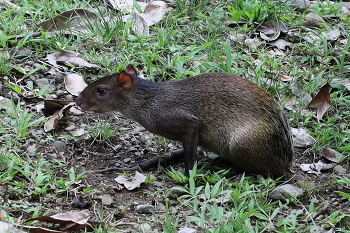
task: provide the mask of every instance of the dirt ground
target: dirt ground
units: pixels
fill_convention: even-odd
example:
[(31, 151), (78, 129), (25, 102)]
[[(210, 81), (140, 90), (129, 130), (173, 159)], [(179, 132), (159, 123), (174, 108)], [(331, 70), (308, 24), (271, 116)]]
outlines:
[[(148, 132), (137, 124), (125, 119), (117, 113), (110, 113), (98, 115), (101, 120), (105, 119), (114, 125), (118, 125), (119, 130), (116, 137), (110, 139), (109, 144), (92, 143), (93, 139), (84, 140), (84, 136), (78, 137), (74, 143), (69, 144), (69, 150), (61, 155), (66, 158), (66, 162), (67, 166), (79, 166), (80, 172), (87, 171), (87, 177), (83, 179), (81, 183), (77, 184), (75, 189), (78, 196), (89, 202), (98, 210), (103, 210), (113, 214), (115, 220), (122, 225), (118, 225), (119, 229), (125, 228), (149, 221), (150, 216), (137, 214), (132, 207), (135, 203), (144, 204), (153, 204), (156, 202), (164, 203), (165, 194), (168, 189), (176, 184), (164, 171), (170, 167), (159, 167), (146, 172), (144, 174), (152, 173), (157, 179), (149, 184), (144, 184), (138, 189), (131, 191), (121, 188), (114, 180), (117, 176), (117, 172), (108, 172), (100, 174), (90, 173), (90, 171), (112, 167), (132, 167), (137, 164), (160, 155), (169, 155), (171, 151), (181, 147), (180, 144), (154, 135)], [(327, 172), (320, 175), (307, 174), (299, 168), (299, 164), (306, 163), (316, 162), (321, 158), (303, 149), (296, 148), (293, 170), (295, 171), (295, 176), (288, 182), (304, 189), (304, 195), (299, 200), (307, 207), (310, 203), (311, 198), (316, 204), (323, 205), (327, 203), (328, 207), (321, 215), (326, 216), (337, 210), (350, 210), (348, 199), (344, 198), (337, 194), (337, 191), (344, 191), (341, 185), (331, 183), (337, 179), (337, 175), (332, 172)], [(95, 114), (88, 114), (80, 116), (74, 124), (78, 127), (94, 120), (98, 116)], [(113, 197), (114, 201), (112, 205), (107, 207), (101, 205), (101, 196), (105, 194), (109, 194)], [(205, 156), (199, 156), (199, 164), (211, 164), (213, 159), (207, 158), (212, 154), (208, 151)], [(93, 194), (83, 195), (82, 190), (88, 187), (99, 187)], [(177, 169), (183, 169), (183, 161), (170, 164)], [(63, 211), (70, 211), (75, 209), (67, 202)], [(173, 198), (171, 207), (176, 211), (178, 201)], [(299, 205), (291, 205), (290, 208), (300, 209)], [(163, 219), (162, 213), (156, 215), (161, 219)], [(160, 232), (163, 225), (158, 225)], [(63, 203), (57, 203), (61, 208)], [(72, 199), (72, 193), (68, 196)], [(70, 133), (62, 131), (61, 133)], [(55, 205), (50, 208), (54, 209)]]

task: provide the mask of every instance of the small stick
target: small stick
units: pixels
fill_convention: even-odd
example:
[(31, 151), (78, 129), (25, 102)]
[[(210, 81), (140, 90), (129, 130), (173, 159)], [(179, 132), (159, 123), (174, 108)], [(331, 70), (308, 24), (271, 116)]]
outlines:
[[(18, 34), (20, 35), (10, 36), (6, 39), (14, 39), (18, 40), (16, 39), (21, 39), (27, 36), (27, 34)], [(43, 34), (40, 32), (34, 32), (30, 35), (33, 37), (39, 37)]]
[(304, 222), (308, 222), (314, 219), (321, 214), (325, 212), (326, 212), (327, 208), (328, 210), (329, 204), (330, 203), (326, 202), (321, 204), (323, 204), (323, 207), (319, 209), (319, 210), (315, 212), (310, 216), (305, 219)]
[(0, 0), (0, 2), (2, 2), (10, 7), (15, 8), (17, 10), (21, 10), (21, 7), (7, 0)]

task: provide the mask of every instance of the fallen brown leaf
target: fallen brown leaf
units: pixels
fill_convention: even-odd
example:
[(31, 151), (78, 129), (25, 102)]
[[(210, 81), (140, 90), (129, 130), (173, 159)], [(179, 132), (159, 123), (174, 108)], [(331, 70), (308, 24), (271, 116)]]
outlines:
[(332, 85), (341, 85), (348, 89), (350, 92), (350, 79), (343, 79), (339, 78), (335, 78), (331, 80), (329, 84)]
[(59, 66), (60, 65), (68, 65), (70, 64), (76, 66), (90, 68), (99, 68), (98, 66), (90, 63), (83, 59), (81, 54), (78, 53), (73, 51), (66, 50), (62, 50), (57, 52), (47, 55), (46, 59), (49, 63), (55, 67)]
[(26, 233), (26, 232), (19, 229), (15, 225), (8, 223), (4, 221), (0, 221), (0, 232), (3, 233), (11, 232), (12, 233)]
[(44, 127), (44, 131), (47, 132), (48, 132), (55, 128), (64, 115), (64, 113), (70, 109), (71, 107), (75, 105), (75, 102), (70, 102), (70, 103), (64, 106), (63, 107), (62, 109), (58, 109), (54, 111), (53, 115), (51, 116), (47, 122), (45, 122)]
[(297, 80), (296, 81), (292, 83), (291, 88), (292, 93), (299, 98), (305, 103), (309, 103), (312, 99), (311, 95), (308, 94), (300, 84)]
[(348, 7), (344, 6), (342, 6), (342, 13), (344, 13), (348, 15), (349, 17), (350, 15), (350, 9)]
[[(149, 34), (149, 27), (157, 23), (162, 20), (165, 16), (168, 10), (168, 4), (163, 1), (153, 1), (147, 5), (143, 13), (136, 13), (134, 16), (134, 23), (132, 27), (135, 33), (140, 34), (138, 35), (148, 36)], [(123, 17), (123, 22), (127, 22), (131, 16), (127, 15), (127, 16)]]
[(308, 108), (314, 111), (316, 111), (317, 119), (320, 120), (331, 105), (330, 98), (330, 94), (332, 90), (332, 88), (327, 82), (320, 90), (316, 95), (311, 101), (308, 105)]
[(88, 30), (88, 26), (93, 25), (97, 18), (97, 15), (93, 12), (86, 9), (79, 8), (75, 8), (77, 9), (74, 9), (63, 12), (55, 17), (51, 19), (49, 19), (39, 24), (38, 27), (42, 29), (50, 31), (61, 30), (68, 30), (69, 35), (70, 34), (81, 34), (84, 30)]
[(168, 10), (167, 11), (168, 8), (167, 3), (163, 1), (154, 1), (149, 4), (146, 7), (143, 13), (137, 14), (140, 16), (145, 20), (148, 26), (151, 26), (157, 23), (162, 20), (165, 16)]
[(322, 162), (323, 161), (318, 161), (317, 163), (305, 164), (301, 164), (300, 167), (303, 171), (308, 173), (313, 174), (320, 175), (321, 173), (321, 169), (327, 164)]
[[(36, 220), (49, 223), (59, 224), (59, 230), (80, 231), (78, 230), (93, 231), (93, 227), (102, 226), (105, 224), (102, 222), (89, 221), (90, 216), (88, 212), (84, 211), (78, 211), (80, 212), (75, 212), (63, 213), (50, 216), (38, 216), (40, 217), (30, 219), (25, 222), (27, 222)], [(39, 233), (44, 232), (63, 232), (61, 231), (34, 231)]]
[(333, 149), (324, 147), (319, 150), (319, 154), (328, 160), (335, 163), (339, 163), (339, 160), (338, 160), (336, 155), (340, 153)]
[(316, 142), (316, 141), (312, 136), (307, 133), (305, 129), (301, 128), (299, 129), (295, 128), (291, 128), (293, 138), (293, 142), (294, 146), (299, 147), (305, 147), (310, 145)]
[(129, 190), (132, 190), (136, 188), (140, 187), (140, 185), (144, 182), (146, 178), (143, 174), (136, 171), (134, 177), (130, 179), (130, 177), (126, 177), (122, 175), (120, 175), (116, 178), (114, 179), (117, 183), (122, 184)]
[(260, 37), (264, 40), (269, 41), (275, 41), (279, 37), (281, 32), (283, 33), (287, 33), (288, 31), (288, 30), (284, 23), (280, 20), (276, 20), (278, 19), (274, 20), (270, 23), (263, 22), (256, 30), (260, 33)]
[(277, 39), (277, 40), (270, 42), (268, 42), (268, 44), (276, 47), (282, 50), (286, 50), (287, 47), (292, 48), (293, 46), (293, 44), (283, 39)]
[(61, 109), (66, 105), (70, 103), (70, 101), (51, 100), (45, 100), (44, 103), (44, 107), (45, 108), (41, 109), (46, 117), (49, 116), (53, 115), (55, 111)]
[(286, 82), (287, 81), (292, 81), (296, 78), (295, 77), (289, 76), (282, 73), (281, 72), (278, 76), (278, 78), (282, 81)]
[(66, 90), (70, 93), (75, 96), (77, 96), (88, 86), (81, 75), (74, 73), (69, 73), (64, 75), (64, 81)]
[[(137, 11), (136, 7), (134, 5), (134, 0), (108, 0), (110, 4), (111, 4), (113, 8), (120, 11), (124, 13), (124, 12), (131, 13), (136, 13)], [(138, 1), (139, 2), (135, 2), (142, 8), (140, 9), (144, 9), (145, 8), (147, 4), (146, 2), (142, 2)]]

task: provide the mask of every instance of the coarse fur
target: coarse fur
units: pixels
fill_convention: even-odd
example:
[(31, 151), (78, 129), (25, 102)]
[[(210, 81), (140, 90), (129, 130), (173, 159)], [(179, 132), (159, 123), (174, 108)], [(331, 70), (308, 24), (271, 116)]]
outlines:
[(129, 65), (125, 71), (105, 77), (89, 85), (76, 100), (77, 104), (84, 110), (99, 112), (119, 111), (126, 117), (134, 120), (151, 132), (173, 140), (179, 141), (183, 143), (186, 175), (194, 165), (197, 146), (206, 148), (231, 162), (235, 172), (245, 172), (253, 174), (262, 174), (280, 177), (287, 174), (291, 166), (293, 158), (293, 148), (290, 128), (286, 117), (278, 103), (272, 96), (259, 86), (241, 77), (226, 73), (207, 73), (181, 80), (160, 82), (156, 83), (139, 78), (134, 68)]

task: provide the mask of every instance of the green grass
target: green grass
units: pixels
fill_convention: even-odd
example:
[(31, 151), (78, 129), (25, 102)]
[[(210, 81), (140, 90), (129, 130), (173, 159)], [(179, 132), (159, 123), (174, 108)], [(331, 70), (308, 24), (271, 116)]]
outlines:
[[(68, 204), (72, 195), (94, 192), (77, 190), (77, 184), (85, 178), (79, 166), (72, 166), (55, 159), (49, 160), (41, 147), (49, 147), (57, 139), (64, 140), (69, 146), (82, 144), (84, 139), (59, 130), (50, 133), (40, 132), (46, 119), (43, 114), (36, 111), (34, 105), (50, 93), (47, 88), (30, 90), (27, 86), (28, 80), (35, 80), (38, 70), (26, 70), (26, 61), (36, 62), (48, 54), (64, 49), (80, 52), (86, 60), (102, 67), (97, 75), (84, 68), (74, 67), (70, 71), (83, 73), (88, 83), (99, 77), (119, 71), (132, 63), (142, 75), (154, 81), (181, 79), (204, 72), (223, 71), (243, 76), (263, 87), (281, 102), (293, 96), (292, 82), (281, 82), (278, 77), (280, 73), (297, 78), (306, 93), (314, 96), (325, 82), (335, 79), (349, 80), (349, 35), (350, 25), (349, 17), (341, 13), (341, 4), (327, 5), (320, 1), (311, 9), (298, 12), (289, 5), (289, 1), (282, 1), (278, 4), (272, 1), (220, 1), (214, 4), (209, 1), (176, 1), (165, 19), (152, 27), (150, 36), (136, 36), (131, 29), (131, 23), (121, 23), (122, 14), (108, 8), (107, 3), (86, 1), (44, 1), (32, 0), (14, 2), (23, 8), (19, 11), (3, 5), (0, 10), (0, 75), (1, 95), (15, 100), (0, 103), (0, 184), (8, 184), (10, 200), (24, 199), (29, 196), (38, 201), (31, 205), (25, 199), (15, 205), (0, 198), (1, 210), (9, 221), (16, 222), (12, 210), (21, 211), (33, 216), (61, 210), (45, 209), (40, 201), (51, 201), (62, 197)], [(333, 225), (343, 231), (349, 231), (348, 214), (341, 210), (331, 211), (321, 220), (313, 220), (305, 225), (303, 220), (319, 209), (319, 205), (309, 201), (293, 200), (285, 202), (272, 202), (266, 196), (277, 184), (274, 180), (259, 178), (255, 180), (246, 177), (236, 183), (223, 171), (215, 173), (197, 169), (192, 172), (190, 177), (185, 177), (175, 170), (170, 170), (167, 174), (178, 186), (170, 186), (161, 191), (152, 189), (151, 185), (141, 188), (151, 197), (164, 199), (166, 211), (164, 216), (155, 215), (155, 225), (164, 232), (176, 232), (181, 226), (202, 227), (207, 232), (248, 232), (309, 232), (312, 226), (321, 226), (328, 229)], [(343, 166), (349, 168), (350, 134), (350, 103), (349, 90), (338, 84), (331, 94), (331, 107), (319, 122), (314, 115), (303, 115), (301, 110), (308, 105), (301, 100), (298, 110), (286, 111), (292, 127), (306, 128), (316, 140), (315, 145), (303, 150), (313, 156), (321, 147), (330, 147), (340, 152)], [(93, 10), (101, 20), (88, 25), (91, 32), (74, 35), (51, 34), (43, 31), (40, 37), (30, 37), (39, 23), (67, 10), (78, 7)], [(245, 41), (257, 37), (256, 29), (259, 23), (280, 18), (293, 33), (284, 37), (295, 46), (281, 55), (270, 53), (273, 49), (263, 41), (256, 47), (249, 46)], [(98, 119), (88, 126), (87, 134), (92, 138), (84, 149), (92, 151), (94, 147), (111, 148), (118, 135), (120, 128), (105, 120)], [(309, 12), (317, 13), (327, 21), (327, 28), (307, 30), (300, 26), (301, 20)], [(113, 222), (114, 211), (95, 207), (94, 217), (107, 222)], [(309, 36), (318, 35), (337, 28), (341, 30), (341, 39), (329, 41), (321, 35), (315, 42)], [(344, 189), (336, 193), (349, 200), (349, 179), (341, 176), (333, 180)], [(33, 52), (27, 57), (19, 58), (14, 55), (20, 49), (28, 49)], [(229, 200), (221, 204), (217, 203), (218, 196), (231, 192)], [(39, 148), (32, 157), (27, 149), (32, 144)], [(321, 199), (325, 198), (320, 191), (320, 186), (311, 191)], [(180, 192), (174, 200), (171, 196), (174, 189)], [(13, 39), (17, 34), (25, 34), (25, 38)], [(108, 228), (97, 232), (110, 232), (115, 231)], [(31, 99), (24, 96), (28, 91), (32, 93)], [(237, 21), (248, 21), (244, 24), (236, 24)], [(179, 215), (182, 211), (189, 214), (185, 216)], [(49, 77), (57, 80), (57, 75)], [(284, 219), (280, 213), (286, 213)]]

